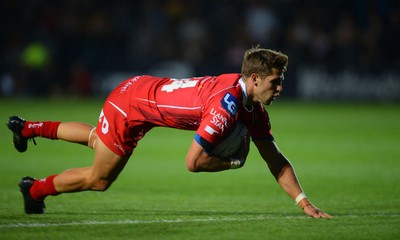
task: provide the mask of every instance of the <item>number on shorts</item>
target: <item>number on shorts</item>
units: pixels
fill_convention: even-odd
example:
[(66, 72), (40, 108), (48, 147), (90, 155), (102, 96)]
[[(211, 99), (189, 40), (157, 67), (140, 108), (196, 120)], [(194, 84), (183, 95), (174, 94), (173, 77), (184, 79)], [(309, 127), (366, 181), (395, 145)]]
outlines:
[(108, 133), (109, 128), (109, 124), (105, 116), (104, 117), (104, 113), (102, 109), (99, 119), (99, 122), (101, 122), (101, 127), (103, 135), (104, 134)]

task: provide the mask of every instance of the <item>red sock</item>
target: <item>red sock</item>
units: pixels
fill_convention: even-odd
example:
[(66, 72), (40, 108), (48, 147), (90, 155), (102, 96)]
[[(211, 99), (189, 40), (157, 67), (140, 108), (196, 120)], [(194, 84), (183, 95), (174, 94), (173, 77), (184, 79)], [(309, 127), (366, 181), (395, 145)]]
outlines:
[(54, 178), (58, 175), (52, 175), (48, 177), (43, 179), (37, 180), (36, 179), (30, 189), (30, 194), (33, 199), (41, 201), (46, 197), (50, 195), (54, 196), (59, 194), (55, 188), (54, 183)]
[(26, 121), (21, 133), (23, 137), (35, 137), (37, 136), (52, 139), (57, 139), (57, 129), (61, 122), (53, 122), (49, 121), (39, 122)]

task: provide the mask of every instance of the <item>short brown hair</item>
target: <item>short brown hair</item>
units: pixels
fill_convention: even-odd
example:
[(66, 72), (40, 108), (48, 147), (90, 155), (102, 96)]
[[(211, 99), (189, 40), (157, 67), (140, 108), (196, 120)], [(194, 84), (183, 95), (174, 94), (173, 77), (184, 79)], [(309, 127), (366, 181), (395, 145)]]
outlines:
[(257, 46), (247, 50), (244, 55), (241, 72), (242, 76), (249, 77), (253, 72), (263, 77), (267, 76), (272, 74), (272, 67), (283, 71), (286, 71), (288, 63), (288, 56), (280, 52), (269, 49), (259, 48), (261, 47)]

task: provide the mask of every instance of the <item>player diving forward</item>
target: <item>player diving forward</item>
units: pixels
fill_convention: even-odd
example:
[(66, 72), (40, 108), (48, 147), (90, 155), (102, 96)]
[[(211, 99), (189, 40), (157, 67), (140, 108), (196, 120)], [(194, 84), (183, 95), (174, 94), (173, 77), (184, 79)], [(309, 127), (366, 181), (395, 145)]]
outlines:
[(97, 191), (104, 191), (110, 187), (124, 167), (138, 142), (153, 127), (160, 126), (197, 131), (187, 154), (186, 161), (188, 170), (194, 172), (213, 172), (243, 167), (249, 150), (248, 144), (244, 142), (237, 156), (227, 159), (211, 154), (220, 141), (230, 134), (239, 121), (248, 128), (250, 135), (260, 154), (279, 184), (308, 215), (315, 218), (331, 218), (332, 216), (322, 211), (312, 204), (304, 194), (291, 164), (280, 151), (274, 141), (268, 115), (263, 105), (269, 105), (282, 92), (282, 83), (289, 58), (285, 54), (272, 50), (256, 47), (245, 51), (241, 74), (229, 74), (183, 79), (162, 78), (150, 76), (136, 76), (126, 80), (110, 93), (103, 106), (96, 129), (87, 123), (76, 122), (28, 121), (16, 116), (11, 116), (7, 125), (13, 133), (13, 144), (20, 153), (26, 151), (28, 140), (37, 137), (63, 140), (87, 145), (94, 149), (94, 160), (91, 166), (71, 169), (39, 180), (29, 177), (23, 177), (19, 185), (24, 198), (25, 213), (44, 213), (44, 199), (50, 195), (90, 190)]

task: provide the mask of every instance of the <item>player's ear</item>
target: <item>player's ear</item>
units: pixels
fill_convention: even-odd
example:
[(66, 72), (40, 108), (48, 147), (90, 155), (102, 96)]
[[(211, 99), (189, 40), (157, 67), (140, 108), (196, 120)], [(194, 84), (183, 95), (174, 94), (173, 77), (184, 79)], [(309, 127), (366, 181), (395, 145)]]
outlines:
[(250, 80), (254, 86), (258, 86), (259, 75), (255, 73), (252, 73), (250, 76)]

